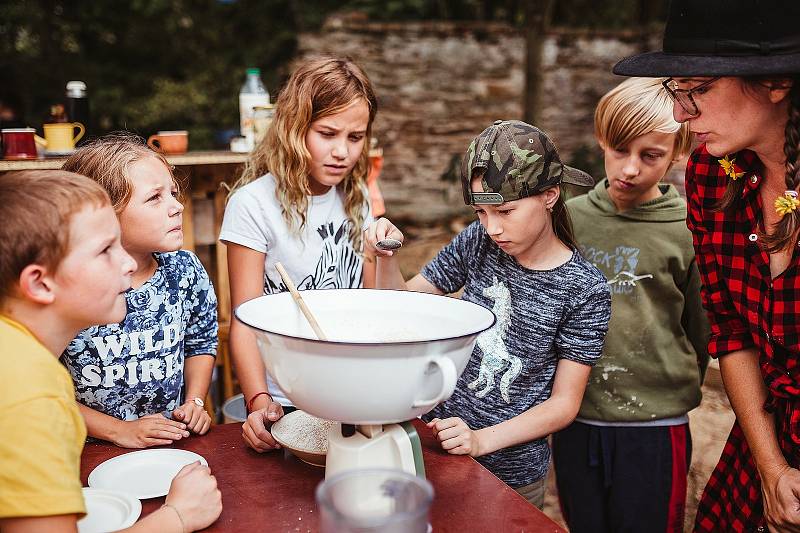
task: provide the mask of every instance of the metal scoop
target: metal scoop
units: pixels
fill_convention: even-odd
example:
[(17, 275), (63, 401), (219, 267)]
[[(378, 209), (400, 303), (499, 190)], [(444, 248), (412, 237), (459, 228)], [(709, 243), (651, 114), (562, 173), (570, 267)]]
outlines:
[(379, 250), (388, 251), (392, 251), (398, 249), (402, 246), (402, 242), (398, 240), (390, 238), (386, 238), (376, 242), (376, 246)]

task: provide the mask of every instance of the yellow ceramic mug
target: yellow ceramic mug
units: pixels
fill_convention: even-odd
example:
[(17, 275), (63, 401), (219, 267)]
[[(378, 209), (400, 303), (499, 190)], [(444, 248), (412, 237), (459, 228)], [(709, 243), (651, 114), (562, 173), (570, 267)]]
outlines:
[[(84, 124), (76, 122), (71, 123), (49, 123), (43, 125), (47, 153), (53, 155), (64, 154), (72, 152), (75, 148), (75, 143), (82, 138), (85, 132)], [(79, 131), (75, 136), (74, 132), (76, 127)]]

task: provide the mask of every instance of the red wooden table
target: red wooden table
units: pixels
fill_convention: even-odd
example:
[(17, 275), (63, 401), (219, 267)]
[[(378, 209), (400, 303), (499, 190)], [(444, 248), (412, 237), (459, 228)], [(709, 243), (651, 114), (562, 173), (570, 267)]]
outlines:
[[(177, 444), (175, 448), (190, 450), (201, 455), (207, 460), (222, 493), (223, 509), (220, 518), (205, 531), (271, 531), (302, 532), (319, 530), (319, 514), (314, 497), (314, 490), (325, 474), (323, 469), (305, 464), (284, 451), (259, 454), (247, 448), (241, 437), (241, 424), (215, 425), (204, 437), (192, 437)], [(427, 428), (417, 421), (416, 426), (423, 443), (423, 453), (427, 477), (434, 487), (435, 496), (430, 515), (433, 532), (567, 532), (471, 458), (446, 454), (440, 448)], [(101, 462), (129, 451), (107, 444), (86, 444), (81, 460), (81, 478), (85, 487), (89, 473)], [(163, 497), (142, 501), (143, 516), (157, 509), (163, 502)]]

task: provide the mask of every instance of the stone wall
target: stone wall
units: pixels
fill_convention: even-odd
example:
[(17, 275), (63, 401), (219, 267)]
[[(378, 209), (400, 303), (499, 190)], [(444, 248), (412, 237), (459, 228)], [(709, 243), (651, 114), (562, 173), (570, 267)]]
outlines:
[[(380, 183), (386, 199), (388, 215), (417, 222), (432, 222), (465, 213), (458, 182), (458, 160), (472, 138), (497, 118), (514, 119), (522, 118), (524, 79), (524, 36), (520, 30), (499, 23), (419, 22), (387, 23), (369, 21), (346, 15), (330, 18), (319, 33), (301, 35), (298, 59), (321, 53), (348, 54), (364, 67), (375, 87), (380, 107), (374, 133), (384, 150), (385, 164)], [(548, 34), (543, 50), (544, 81), (539, 126), (551, 135), (566, 162), (585, 166), (599, 163), (600, 153), (593, 139), (592, 120), (595, 105), (601, 95), (621, 80), (610, 72), (618, 58), (636, 53), (643, 47), (640, 38), (630, 33), (604, 33), (555, 30)]]

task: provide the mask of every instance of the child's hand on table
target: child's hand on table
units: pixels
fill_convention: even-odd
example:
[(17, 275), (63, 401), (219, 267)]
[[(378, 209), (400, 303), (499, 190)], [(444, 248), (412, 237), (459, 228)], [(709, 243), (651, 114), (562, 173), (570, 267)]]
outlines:
[(146, 448), (151, 446), (168, 445), (182, 438), (189, 437), (189, 433), (186, 429), (186, 424), (179, 421), (169, 419), (160, 414), (154, 414), (129, 421), (120, 421), (120, 429), (113, 442), (118, 446), (126, 448)]
[(270, 426), (284, 415), (282, 405), (269, 398), (269, 402), (266, 407), (254, 411), (248, 415), (247, 419), (242, 426), (243, 430), (242, 435), (244, 439), (250, 447), (259, 453), (276, 449), (281, 447), (273, 437), (269, 431)]
[(435, 437), (439, 440), (444, 450), (451, 454), (464, 455), (469, 455), (473, 457), (478, 457), (482, 455), (480, 443), (479, 433), (469, 428), (461, 418), (455, 417), (443, 419), (435, 418), (427, 423), (427, 427), (431, 428)]
[(199, 435), (204, 435), (209, 430), (211, 423), (211, 418), (202, 405), (202, 402), (197, 402), (194, 398), (187, 401), (182, 405), (173, 411), (172, 415), (175, 420), (185, 423), (189, 431)]
[(178, 512), (182, 531), (195, 531), (205, 528), (215, 521), (221, 513), (222, 509), (221, 493), (217, 486), (216, 478), (211, 474), (209, 467), (202, 465), (200, 461), (184, 466), (173, 479), (164, 504), (173, 508), (173, 512)]
[(386, 218), (381, 218), (373, 222), (364, 232), (365, 251), (377, 256), (392, 256), (394, 251), (381, 249), (376, 247), (376, 243), (381, 240), (388, 239), (393, 239), (403, 243), (404, 237), (401, 231)]

